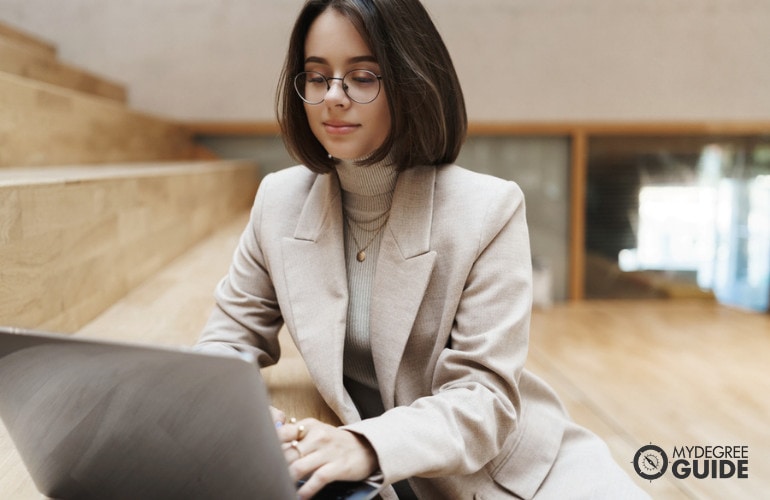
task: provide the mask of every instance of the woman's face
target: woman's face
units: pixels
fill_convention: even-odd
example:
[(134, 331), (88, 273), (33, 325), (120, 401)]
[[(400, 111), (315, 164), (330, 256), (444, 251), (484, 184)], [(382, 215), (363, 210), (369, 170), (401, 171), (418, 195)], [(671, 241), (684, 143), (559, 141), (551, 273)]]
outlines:
[[(314, 105), (304, 104), (310, 128), (317, 139), (333, 157), (349, 160), (359, 159), (365, 157), (381, 146), (389, 134), (392, 122), (383, 85), (377, 98), (368, 104), (361, 104), (351, 100), (343, 90), (341, 80), (331, 80), (331, 87), (322, 103)], [(328, 78), (341, 78), (351, 70), (369, 70), (377, 75), (381, 75), (381, 69), (373, 54), (351, 22), (345, 17), (333, 9), (327, 9), (312, 23), (305, 41), (305, 71), (312, 71), (320, 73)]]

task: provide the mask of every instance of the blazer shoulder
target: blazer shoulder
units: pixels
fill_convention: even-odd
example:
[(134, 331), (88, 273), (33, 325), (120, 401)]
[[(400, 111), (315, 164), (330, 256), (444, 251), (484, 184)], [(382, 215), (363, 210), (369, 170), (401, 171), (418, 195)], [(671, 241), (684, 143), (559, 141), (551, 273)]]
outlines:
[(488, 174), (478, 173), (457, 165), (448, 165), (438, 169), (436, 179), (436, 188), (445, 203), (461, 203), (465, 206), (471, 205), (483, 210), (506, 211), (505, 207), (514, 210), (524, 205), (524, 194), (516, 182), (499, 178)]
[(300, 165), (272, 172), (264, 176), (260, 182), (251, 212), (251, 222), (253, 226), (258, 227), (263, 231), (272, 228), (280, 228), (285, 223), (298, 217), (310, 193), (318, 175), (305, 167)]
[(268, 209), (274, 206), (285, 207), (293, 203), (303, 203), (306, 198), (319, 174), (313, 172), (303, 166), (299, 165), (272, 172), (264, 176), (260, 183), (257, 194), (257, 203)]
[(297, 165), (269, 173), (262, 180), (260, 187), (271, 192), (277, 192), (282, 194), (286, 192), (309, 191), (312, 185), (319, 174), (313, 172), (301, 165)]

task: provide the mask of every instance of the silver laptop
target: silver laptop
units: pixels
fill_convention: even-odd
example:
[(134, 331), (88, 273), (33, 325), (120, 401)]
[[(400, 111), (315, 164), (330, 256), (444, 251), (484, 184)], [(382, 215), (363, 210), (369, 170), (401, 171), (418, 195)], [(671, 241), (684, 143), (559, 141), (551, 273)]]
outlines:
[[(268, 395), (258, 369), (247, 360), (199, 353), (189, 350), (110, 342), (0, 327), (0, 416), (39, 492), (52, 498), (147, 499), (296, 499), (296, 484), (290, 477), (270, 414)], [(367, 499), (376, 497), (379, 486), (365, 482), (331, 484), (315, 498)]]

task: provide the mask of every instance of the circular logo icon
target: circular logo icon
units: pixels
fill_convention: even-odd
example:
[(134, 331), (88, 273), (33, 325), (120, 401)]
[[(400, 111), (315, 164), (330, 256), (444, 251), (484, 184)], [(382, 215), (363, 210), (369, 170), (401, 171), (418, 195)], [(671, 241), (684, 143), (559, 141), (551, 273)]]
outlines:
[(668, 458), (663, 449), (653, 444), (649, 444), (642, 447), (637, 451), (634, 457), (633, 462), (635, 470), (640, 477), (651, 481), (659, 478), (666, 472), (668, 465)]

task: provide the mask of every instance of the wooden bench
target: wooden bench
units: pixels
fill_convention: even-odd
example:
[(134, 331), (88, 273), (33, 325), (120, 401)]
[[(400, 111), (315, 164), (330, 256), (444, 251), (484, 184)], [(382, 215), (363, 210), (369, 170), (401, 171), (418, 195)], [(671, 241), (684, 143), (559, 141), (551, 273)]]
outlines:
[(187, 128), (170, 120), (131, 110), (126, 104), (127, 90), (123, 85), (59, 60), (53, 43), (0, 22), (0, 145), (0, 167), (12, 166), (45, 165), (190, 159), (198, 157), (198, 150)]
[(188, 128), (173, 121), (131, 110), (125, 102), (125, 89), (95, 74), (61, 63), (57, 58), (56, 47), (50, 42), (0, 22), (0, 145), (0, 168), (9, 167), (90, 164), (107, 164), (132, 162), (210, 159), (208, 154), (196, 145)]
[(0, 140), (4, 146), (0, 150), (0, 167), (9, 166), (71, 164), (189, 159), (194, 156), (195, 150), (189, 133), (180, 125), (129, 109), (121, 103), (7, 73), (0, 73)]
[(0, 322), (17, 326), (71, 332), (78, 329), (176, 257), (251, 205), (258, 182), (259, 170), (256, 164), (243, 161), (209, 161), (205, 162), (181, 162), (0, 169), (0, 274)]
[(0, 38), (24, 47), (41, 55), (51, 58), (57, 58), (57, 47), (53, 43), (38, 36), (34, 35), (16, 27), (0, 21)]

